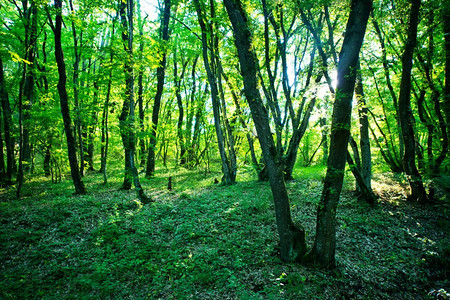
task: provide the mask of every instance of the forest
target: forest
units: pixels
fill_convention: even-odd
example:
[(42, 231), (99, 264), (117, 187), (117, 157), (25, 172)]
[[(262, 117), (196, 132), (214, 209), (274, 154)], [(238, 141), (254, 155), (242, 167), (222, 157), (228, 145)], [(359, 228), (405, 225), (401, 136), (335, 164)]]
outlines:
[(50, 0), (0, 0), (0, 299), (340, 299), (450, 299), (450, 168), (449, 145), (450, 121), (450, 0), (288, 0)]

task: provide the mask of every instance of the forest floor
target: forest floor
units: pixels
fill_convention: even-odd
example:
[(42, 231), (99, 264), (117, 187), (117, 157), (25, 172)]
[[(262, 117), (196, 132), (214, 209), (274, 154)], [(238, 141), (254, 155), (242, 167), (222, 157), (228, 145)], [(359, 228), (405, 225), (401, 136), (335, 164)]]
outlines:
[[(432, 299), (449, 297), (450, 227), (448, 189), (438, 189), (440, 200), (428, 205), (406, 202), (404, 182), (389, 175), (375, 175), (373, 187), (380, 199), (374, 208), (354, 198), (352, 179), (347, 176), (338, 211), (337, 247), (336, 252), (337, 266), (334, 271), (326, 271), (293, 263), (284, 263), (279, 259), (276, 224), (269, 185), (244, 176), (233, 186), (214, 185), (214, 178), (220, 179), (220, 174), (180, 170), (158, 171), (156, 178), (142, 180), (143, 186), (155, 202), (143, 206), (137, 201), (135, 191), (117, 191), (121, 183), (120, 173), (103, 186), (101, 174), (92, 173), (84, 177), (89, 193), (82, 196), (72, 196), (73, 189), (69, 179), (54, 185), (48, 178), (34, 177), (25, 183), (24, 198), (16, 201), (14, 189), (0, 190), (0, 299), (42, 298), (47, 299), (265, 299)], [(290, 195), (293, 218), (303, 224), (309, 234), (307, 238), (310, 247), (314, 236), (317, 204), (321, 193), (324, 167), (296, 170), (296, 180), (287, 184)], [(168, 176), (173, 176), (174, 190), (167, 191)]]

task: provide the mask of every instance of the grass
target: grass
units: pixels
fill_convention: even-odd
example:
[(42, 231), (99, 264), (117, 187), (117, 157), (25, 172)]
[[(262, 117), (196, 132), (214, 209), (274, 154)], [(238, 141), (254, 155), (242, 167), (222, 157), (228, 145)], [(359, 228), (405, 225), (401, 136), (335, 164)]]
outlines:
[[(251, 175), (243, 174), (238, 184), (227, 187), (213, 184), (215, 178), (220, 179), (220, 174), (178, 170), (160, 171), (154, 179), (142, 179), (143, 186), (156, 202), (143, 206), (138, 202), (134, 191), (118, 191), (121, 181), (120, 175), (110, 179), (110, 183), (104, 187), (100, 174), (90, 174), (84, 178), (90, 194), (82, 196), (73, 196), (71, 183), (65, 180), (59, 184), (51, 184), (48, 179), (37, 177), (26, 183), (25, 197), (21, 200), (13, 200), (14, 190), (0, 190), (0, 299), (42, 298), (47, 299), (184, 299), (188, 298), (205, 299), (388, 299), (434, 299), (450, 290), (447, 277), (450, 258), (448, 202), (442, 201), (434, 205), (422, 206), (406, 202), (402, 188), (390, 177), (377, 177), (373, 187), (382, 198), (377, 206), (371, 207), (357, 201), (353, 195), (350, 179), (344, 188), (338, 213), (337, 252), (337, 268), (332, 272), (281, 262), (278, 256), (277, 233), (270, 189), (267, 183), (254, 182)], [(297, 169), (294, 182), (288, 182), (293, 218), (303, 223), (309, 234), (308, 239), (309, 245), (313, 241), (316, 209), (322, 187), (321, 178), (324, 173), (323, 168), (312, 172)], [(168, 176), (173, 176), (174, 190), (168, 192), (166, 188)]]

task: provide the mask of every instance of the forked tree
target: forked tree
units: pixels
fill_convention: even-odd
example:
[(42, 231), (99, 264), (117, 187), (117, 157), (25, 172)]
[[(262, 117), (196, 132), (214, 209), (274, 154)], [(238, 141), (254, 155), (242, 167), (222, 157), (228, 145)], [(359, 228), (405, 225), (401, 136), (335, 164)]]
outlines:
[(356, 76), (355, 72), (359, 54), (372, 4), (372, 0), (353, 0), (347, 23), (345, 36), (339, 57), (338, 70), (338, 82), (336, 90), (336, 99), (334, 104), (332, 122), (330, 152), (326, 177), (317, 215), (316, 237), (313, 249), (308, 254), (305, 237), (305, 230), (299, 225), (294, 225), (291, 215), (288, 195), (283, 176), (282, 164), (271, 133), (267, 111), (263, 104), (259, 89), (256, 75), (257, 69), (257, 61), (252, 45), (252, 35), (248, 23), (248, 19), (240, 0), (224, 0), (228, 15), (232, 25), (244, 86), (244, 93), (250, 108), (267, 168), (275, 206), (276, 217), (281, 249), (281, 258), (286, 261), (302, 261), (306, 263), (313, 263), (325, 268), (334, 268), (335, 264), (336, 229), (336, 210), (343, 181), (350, 127), (351, 109)]

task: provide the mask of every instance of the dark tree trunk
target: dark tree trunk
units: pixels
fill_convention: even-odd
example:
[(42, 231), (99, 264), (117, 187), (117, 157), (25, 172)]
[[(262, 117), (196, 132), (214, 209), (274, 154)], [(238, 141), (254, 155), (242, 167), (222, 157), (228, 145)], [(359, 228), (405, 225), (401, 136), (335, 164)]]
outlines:
[[(23, 148), (21, 149), (22, 157), (22, 163), (24, 161), (23, 170), (28, 172), (32, 171), (33, 160), (32, 155), (32, 146), (30, 143), (30, 136), (27, 124), (31, 117), (30, 113), (31, 107), (34, 102), (35, 94), (35, 58), (36, 50), (37, 28), (37, 4), (31, 2), (30, 7), (24, 7), (24, 12), (27, 18), (25, 31), (26, 39), (25, 45), (26, 49), (25, 59), (31, 63), (29, 64), (24, 64), (24, 84), (21, 98), (26, 101), (22, 107), (23, 110), (21, 115), (22, 121), (21, 131), (22, 135), (22, 140), (21, 144)], [(23, 181), (23, 175), (18, 175), (19, 186), (21, 181)]]
[[(112, 69), (110, 69), (107, 87), (106, 97), (103, 109), (102, 117), (102, 121), (101, 150), (101, 163), (100, 172), (103, 174), (104, 184), (107, 184), (107, 174), (106, 170), (107, 158), (109, 143), (109, 135), (108, 120), (110, 105), (109, 103), (111, 91), (112, 79)], [(113, 56), (111, 52), (111, 61)]]
[(402, 161), (404, 170), (408, 178), (410, 186), (411, 192), (409, 199), (414, 201), (417, 200), (423, 202), (427, 202), (427, 197), (422, 180), (415, 163), (416, 149), (415, 136), (413, 124), (413, 117), (410, 100), (411, 84), (411, 74), (413, 59), (414, 48), (416, 47), (418, 22), (421, 0), (412, 0), (408, 35), (402, 59), (402, 76), (400, 85), (399, 106), (399, 114), (403, 140), (404, 144), (404, 151)]
[[(139, 143), (139, 167), (144, 170), (145, 164), (146, 155), (145, 132), (144, 119), (145, 115), (144, 104), (144, 87), (143, 83), (144, 75), (144, 66), (140, 65), (138, 73), (138, 93), (137, 98), (138, 108), (139, 124), (140, 134), (138, 139)], [(139, 0), (137, 1), (138, 15), (138, 26), (140, 39), (139, 48), (139, 56), (141, 60), (143, 59), (144, 43), (143, 20), (142, 22), (141, 5)]]
[[(132, 0), (129, 0), (125, 2), (121, 2), (120, 9), (120, 14), (122, 25), (122, 38), (124, 49), (129, 57), (124, 64), (126, 85), (125, 92), (125, 96), (121, 113), (119, 117), (121, 134), (123, 144), (125, 153), (125, 171), (124, 182), (121, 188), (126, 190), (131, 189), (131, 183), (133, 181), (139, 200), (144, 204), (148, 203), (152, 200), (146, 196), (140, 182), (135, 164), (135, 129), (134, 125), (135, 121), (134, 92), (134, 78), (132, 61), (133, 47), (132, 49), (133, 39), (133, 4)], [(124, 14), (126, 9), (127, 9), (128, 15)]]
[(30, 112), (31, 106), (34, 101), (34, 89), (35, 77), (34, 73), (35, 47), (37, 35), (37, 11), (35, 3), (31, 3), (30, 8), (27, 1), (22, 2), (23, 6), (25, 33), (25, 58), (28, 62), (23, 64), (22, 80), (20, 86), (18, 106), (19, 110), (19, 163), (17, 177), (17, 197), (20, 198), (21, 191), (23, 184), (25, 171), (30, 171), (32, 163), (28, 128), (24, 123), (30, 119)]
[(369, 190), (372, 190), (371, 185), (371, 179), (372, 175), (371, 168), (372, 165), (371, 160), (371, 153), (369, 132), (368, 111), (364, 93), (360, 64), (358, 59), (357, 69), (357, 73), (355, 89), (355, 94), (357, 99), (359, 122), (360, 140), (361, 162), (361, 174), (363, 181)]
[(177, 53), (176, 45), (175, 44), (174, 55), (174, 68), (173, 72), (174, 77), (175, 91), (177, 102), (179, 114), (177, 124), (177, 132), (178, 142), (180, 146), (179, 163), (183, 167), (186, 163), (186, 143), (184, 137), (183, 129), (184, 115), (184, 110), (181, 92), (181, 82), (185, 74), (186, 68), (188, 61), (184, 64), (180, 75), (178, 74)]
[(284, 175), (286, 180), (293, 180), (292, 175), (296, 160), (297, 156), (298, 149), (302, 138), (306, 131), (312, 111), (315, 105), (316, 100), (315, 96), (310, 102), (304, 115), (303, 119), (301, 123), (298, 127), (294, 129), (285, 158), (284, 159), (285, 164)]
[(445, 129), (447, 137), (447, 143), (448, 143), (450, 132), (450, 0), (444, 0), (443, 11), (444, 28), (445, 44), (445, 72), (444, 95), (444, 99), (443, 108), (445, 115), (446, 127)]
[(0, 97), (3, 115), (3, 119), (4, 137), (6, 149), (6, 163), (5, 184), (9, 185), (12, 181), (12, 177), (14, 172), (15, 172), (16, 166), (14, 154), (14, 141), (11, 130), (13, 125), (12, 121), (12, 117), (10, 105), (4, 77), (3, 61), (0, 56)]
[(49, 143), (46, 147), (43, 166), (45, 176), (48, 177), (51, 175), (51, 143)]
[[(108, 120), (110, 108), (110, 99), (112, 83), (112, 73), (113, 69), (110, 66), (108, 77), (107, 88), (106, 93), (105, 100), (102, 113), (101, 130), (101, 162), (100, 173), (103, 173), (104, 184), (107, 184), (107, 174), (106, 170), (108, 149), (109, 145), (109, 135)], [(109, 61), (110, 65), (112, 65), (114, 54), (113, 48), (111, 43), (110, 48), (110, 53)], [(113, 26), (110, 39), (112, 44), (113, 38), (115, 34), (115, 23), (113, 20)]]
[[(223, 177), (222, 178), (222, 183), (226, 185), (234, 184), (236, 177), (236, 170), (232, 165), (227, 155), (225, 147), (225, 140), (223, 131), (221, 125), (220, 106), (220, 102), (218, 86), (218, 79), (216, 76), (218, 69), (214, 68), (216, 61), (215, 55), (219, 54), (214, 52), (214, 47), (211, 42), (208, 46), (208, 38), (207, 36), (208, 30), (204, 21), (203, 13), (198, 0), (194, 0), (198, 18), (202, 32), (201, 39), (202, 37), (202, 51), (204, 64), (207, 74), (209, 84), (211, 91), (211, 99), (213, 108), (214, 122), (220, 156), (221, 157)], [(210, 35), (213, 36), (215, 33), (209, 30)], [(211, 37), (212, 40), (215, 37)], [(209, 55), (207, 54), (209, 49)]]
[(323, 155), (322, 160), (323, 164), (326, 164), (328, 160), (328, 130), (325, 117), (321, 117), (323, 118), (320, 118), (319, 122), (322, 129), (321, 132), (322, 138), (321, 142), (323, 151)]
[(257, 82), (257, 63), (251, 40), (251, 33), (248, 27), (246, 16), (240, 1), (228, 0), (224, 0), (227, 12), (233, 27), (233, 33), (240, 63), (240, 68), (244, 83), (244, 92), (252, 114), (268, 172), (272, 193), (275, 205), (275, 209), (278, 231), (280, 239), (281, 258), (285, 261), (294, 261), (300, 259), (306, 251), (305, 230), (301, 227), (295, 226), (292, 220), (291, 215), (288, 195), (283, 176), (283, 168), (281, 162), (281, 158), (277, 152), (270, 128), (267, 110), (265, 108), (262, 101)]
[[(146, 171), (146, 176), (149, 177), (153, 176), (155, 171), (155, 167), (157, 136), (157, 129), (159, 118), (159, 113), (161, 105), (161, 100), (164, 86), (167, 55), (166, 47), (165, 43), (162, 47), (162, 58), (159, 65), (157, 69), (157, 90), (155, 96), (153, 107), (152, 116), (152, 120), (150, 134), (150, 140), (148, 152)], [(171, 9), (171, 0), (164, 0), (164, 8), (161, 25), (161, 36), (162, 40), (167, 42), (169, 39), (169, 24)]]
[(56, 15), (55, 24), (53, 28), (55, 39), (55, 58), (57, 63), (59, 76), (58, 84), (57, 86), (60, 99), (61, 112), (63, 118), (68, 150), (68, 155), (72, 178), (74, 185), (76, 194), (85, 194), (86, 190), (79, 171), (76, 153), (76, 143), (71, 127), (72, 126), (68, 101), (68, 96), (66, 88), (66, 80), (67, 82), (66, 70), (63, 53), (61, 39), (62, 15), (62, 0), (55, 0)]
[[(83, 137), (83, 126), (81, 118), (81, 108), (79, 102), (79, 74), (81, 55), (81, 47), (78, 47), (78, 41), (82, 39), (82, 31), (78, 37), (74, 19), (71, 23), (73, 40), (74, 54), (73, 70), (72, 79), (72, 84), (76, 117), (75, 118), (75, 132), (78, 139), (78, 143), (80, 163), (80, 175), (84, 177), (85, 169), (84, 171), (85, 163), (85, 147)], [(72, 14), (74, 14), (73, 1), (71, 0), (69, 2), (70, 9)]]
[(4, 148), (3, 135), (3, 123), (2, 110), (0, 105), (0, 186), (3, 187), (5, 183), (6, 179), (5, 158), (3, 148)]
[(337, 73), (337, 79), (336, 98), (334, 103), (332, 119), (331, 132), (330, 151), (327, 166), (327, 171), (322, 194), (318, 208), (315, 240), (313, 248), (306, 260), (325, 268), (335, 268), (336, 228), (336, 212), (342, 187), (347, 155), (347, 147), (349, 138), (351, 122), (351, 109), (356, 76), (356, 67), (360, 49), (364, 38), (367, 22), (372, 6), (372, 0), (352, 0), (350, 13), (348, 19), (343, 44), (339, 57), (339, 61)]
[(444, 0), (443, 11), (444, 29), (445, 43), (445, 77), (444, 98), (444, 110), (446, 119), (447, 137), (450, 133), (450, 0)]
[(347, 150), (347, 161), (351, 171), (353, 174), (357, 183), (359, 191), (360, 194), (359, 194), (358, 198), (362, 198), (368, 203), (373, 205), (376, 201), (376, 196), (374, 195), (372, 191), (367, 185), (363, 177), (362, 173), (357, 165), (353, 160), (349, 152)]
[[(396, 95), (391, 81), (390, 74), (391, 69), (388, 62), (387, 57), (385, 44), (383, 36), (375, 17), (372, 11), (372, 23), (379, 40), (382, 52), (381, 55), (381, 60), (383, 65), (384, 73), (386, 81), (386, 84), (388, 88), (394, 105), (395, 111), (395, 116), (397, 124), (398, 131), (398, 135), (399, 153), (403, 153), (404, 149), (404, 143), (402, 137), (400, 121), (400, 116), (398, 100)], [(393, 144), (394, 152), (394, 157), (398, 157), (395, 150), (395, 144)], [(388, 122), (387, 118), (385, 122)]]

